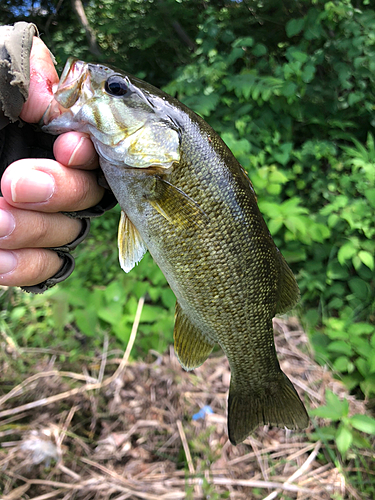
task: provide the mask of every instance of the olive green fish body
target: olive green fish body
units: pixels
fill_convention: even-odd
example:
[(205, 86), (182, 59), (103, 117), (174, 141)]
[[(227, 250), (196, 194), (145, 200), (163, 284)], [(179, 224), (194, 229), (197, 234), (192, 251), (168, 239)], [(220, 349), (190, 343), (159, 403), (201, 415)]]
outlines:
[[(197, 367), (208, 357), (215, 343), (219, 343), (228, 359), (231, 370), (231, 384), (228, 403), (228, 425), (230, 441), (235, 444), (245, 439), (254, 428), (263, 423), (292, 428), (304, 428), (309, 423), (306, 411), (293, 386), (280, 369), (274, 346), (272, 317), (291, 308), (298, 301), (298, 288), (292, 273), (273, 241), (258, 208), (254, 191), (246, 173), (220, 138), (204, 121), (177, 101), (147, 84), (126, 76), (127, 85), (136, 87), (130, 105), (133, 117), (139, 107), (144, 115), (132, 133), (126, 135), (127, 145), (121, 145), (121, 133), (116, 134), (117, 148), (126, 149), (127, 161), (121, 165), (121, 154), (111, 156), (111, 147), (116, 149), (116, 144), (103, 146), (103, 136), (91, 135), (101, 157), (102, 170), (124, 213), (119, 243), (124, 269), (128, 270), (140, 259), (147, 248), (163, 272), (176, 296), (175, 351), (183, 367), (189, 370)], [(82, 122), (82, 117), (72, 125), (79, 110), (63, 124), (63, 116), (51, 121), (45, 129), (55, 132), (74, 128), (90, 132), (88, 125)], [(115, 97), (114, 108), (119, 115), (119, 97)], [(152, 155), (144, 152), (149, 141)], [(106, 115), (102, 109), (100, 120)], [(98, 128), (98, 117), (94, 117)], [(140, 137), (147, 130), (146, 137)]]

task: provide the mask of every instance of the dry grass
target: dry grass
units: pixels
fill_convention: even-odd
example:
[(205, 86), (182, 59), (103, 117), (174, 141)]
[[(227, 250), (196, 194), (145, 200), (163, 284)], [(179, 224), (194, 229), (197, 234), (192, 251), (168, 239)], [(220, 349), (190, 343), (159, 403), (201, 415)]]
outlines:
[[(232, 499), (300, 499), (362, 498), (346, 482), (340, 470), (330, 461), (324, 464), (317, 456), (325, 453), (323, 443), (309, 439), (312, 427), (304, 434), (277, 429), (261, 428), (243, 444), (235, 447), (228, 442), (226, 431), (226, 400), (230, 377), (227, 361), (224, 357), (213, 357), (192, 373), (186, 373), (180, 367), (172, 349), (163, 356), (153, 353), (148, 362), (127, 363), (136, 332), (137, 316), (127, 351), (122, 359), (108, 351), (106, 343), (99, 359), (93, 359), (88, 366), (79, 366), (80, 374), (55, 368), (55, 355), (40, 354), (40, 364), (29, 377), (0, 398), (0, 488), (2, 500), (93, 499), (114, 500), (137, 499), (155, 500), (223, 498), (225, 493)], [(326, 388), (349, 400), (351, 413), (365, 413), (364, 405), (349, 395), (341, 383), (333, 378), (331, 373), (313, 361), (308, 349), (307, 337), (295, 319), (274, 321), (277, 348), (282, 368), (286, 372), (309, 407), (322, 405)], [(194, 422), (191, 417), (205, 405), (210, 405), (214, 413)], [(12, 379), (11, 365), (5, 358), (0, 367), (3, 380)], [(26, 356), (21, 352), (14, 352), (8, 344), (7, 357)]]

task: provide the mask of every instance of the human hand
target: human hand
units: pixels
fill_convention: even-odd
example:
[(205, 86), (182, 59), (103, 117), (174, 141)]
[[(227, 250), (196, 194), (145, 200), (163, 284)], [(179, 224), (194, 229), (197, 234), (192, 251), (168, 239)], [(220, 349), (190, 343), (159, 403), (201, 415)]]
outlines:
[[(81, 231), (82, 225), (80, 220), (68, 218), (59, 211), (79, 211), (96, 205), (103, 197), (104, 189), (98, 185), (94, 171), (98, 166), (98, 159), (91, 141), (83, 134), (76, 132), (69, 132), (58, 137), (54, 144), (54, 154), (57, 161), (46, 159), (22, 159), (11, 164), (6, 170), (1, 180), (1, 189), (3, 196), (0, 200), (0, 285), (15, 286), (28, 286), (40, 283), (53, 276), (62, 267), (62, 262), (57, 253), (45, 248), (62, 246), (75, 240)], [(34, 37), (30, 60), (30, 80), (29, 97), (23, 107), (20, 117), (26, 122), (35, 123), (39, 121), (52, 98), (52, 86), (58, 82), (58, 77), (48, 50), (41, 40)]]

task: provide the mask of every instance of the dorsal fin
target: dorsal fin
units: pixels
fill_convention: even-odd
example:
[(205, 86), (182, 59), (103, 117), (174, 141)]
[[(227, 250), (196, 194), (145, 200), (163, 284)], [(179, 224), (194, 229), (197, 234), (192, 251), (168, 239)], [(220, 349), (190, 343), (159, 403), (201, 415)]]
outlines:
[(126, 272), (129, 272), (143, 257), (147, 249), (137, 229), (126, 215), (124, 211), (121, 211), (121, 216), (118, 231), (118, 237), (119, 259), (121, 268)]
[(280, 276), (278, 294), (278, 301), (276, 307), (276, 313), (281, 314), (285, 313), (295, 306), (299, 300), (300, 296), (299, 288), (293, 273), (289, 267), (287, 263), (281, 253), (279, 253), (280, 271)]
[(207, 358), (212, 351), (214, 343), (208, 340), (200, 331), (189, 319), (183, 311), (177, 301), (176, 304), (174, 334), (174, 349), (180, 363), (185, 370), (191, 370), (201, 365)]

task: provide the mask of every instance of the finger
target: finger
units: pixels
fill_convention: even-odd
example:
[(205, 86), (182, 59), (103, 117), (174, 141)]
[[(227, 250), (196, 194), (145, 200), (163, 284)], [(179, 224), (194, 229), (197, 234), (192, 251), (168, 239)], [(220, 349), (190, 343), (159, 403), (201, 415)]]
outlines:
[(11, 205), (17, 208), (46, 212), (77, 211), (89, 208), (96, 205), (102, 198), (105, 189), (98, 185), (95, 172), (69, 168), (55, 161), (47, 159), (22, 159), (11, 164), (5, 171), (1, 180), (1, 191), (6, 201)]
[(56, 71), (49, 51), (45, 44), (38, 38), (34, 36), (32, 48), (30, 55), (30, 76), (29, 97), (23, 107), (20, 116), (22, 119), (30, 123), (36, 123), (40, 120), (53, 97), (53, 93), (52, 86), (58, 82), (59, 78)]
[(82, 230), (82, 224), (79, 220), (70, 218), (62, 214), (51, 214), (17, 209), (8, 204), (5, 200), (0, 198), (0, 248), (9, 250), (25, 248), (59, 247), (70, 243), (76, 239)]
[(56, 140), (54, 144), (54, 155), (57, 161), (63, 164), (72, 167), (78, 167), (82, 169), (89, 170), (97, 168), (99, 164), (98, 157), (92, 142), (87, 136), (78, 132), (67, 132), (67, 133), (60, 135)]
[(12, 251), (6, 250), (0, 250), (0, 285), (5, 286), (28, 286), (38, 284), (55, 275), (61, 269), (63, 262), (55, 251), (40, 249), (21, 249)]

